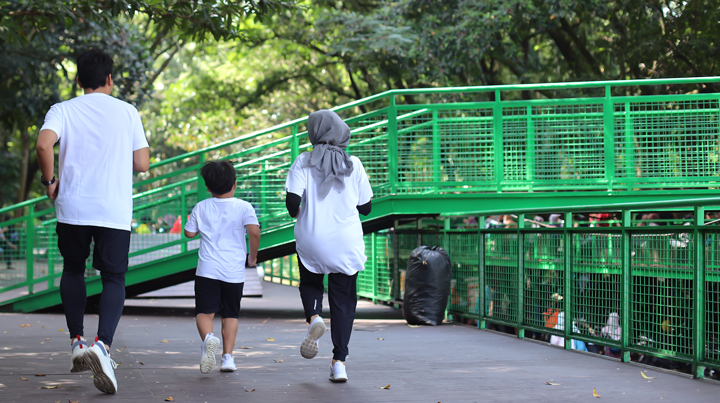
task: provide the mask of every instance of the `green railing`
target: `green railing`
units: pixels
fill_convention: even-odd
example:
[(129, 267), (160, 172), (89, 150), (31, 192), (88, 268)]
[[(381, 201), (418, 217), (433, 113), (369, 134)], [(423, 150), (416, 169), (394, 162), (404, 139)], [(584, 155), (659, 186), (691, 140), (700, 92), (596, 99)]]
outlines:
[[(453, 195), (474, 192), (568, 192), (576, 190), (631, 193), (647, 190), (701, 188), (714, 193), (720, 168), (719, 94), (691, 93), (679, 95), (635, 95), (641, 93), (696, 90), (703, 83), (720, 81), (718, 77), (701, 78), (519, 85), (483, 87), (393, 90), (335, 108), (351, 127), (353, 138), (348, 151), (363, 160), (377, 198), (409, 194)], [(233, 159), (238, 173), (238, 196), (254, 205), (264, 231), (293, 223), (284, 210), (284, 183), (289, 166), (298, 154), (308, 149), (306, 117), (153, 164), (149, 172), (136, 177), (133, 218), (142, 226), (132, 238), (130, 268), (194, 251), (199, 243), (184, 238), (180, 231), (193, 204), (209, 196), (197, 171), (207, 159)], [(0, 209), (0, 227), (13, 227), (7, 231), (19, 248), (10, 254), (12, 270), (0, 272), (0, 301), (57, 288), (63, 260), (56, 249), (54, 208), (45, 197)], [(382, 282), (373, 281), (372, 298), (384, 296)], [(369, 251), (381, 249), (378, 233)], [(371, 267), (387, 263), (374, 254)], [(378, 269), (377, 276), (388, 276), (387, 271)], [(436, 213), (443, 213), (443, 204), (436, 205)], [(87, 277), (97, 276), (94, 270), (88, 269)]]

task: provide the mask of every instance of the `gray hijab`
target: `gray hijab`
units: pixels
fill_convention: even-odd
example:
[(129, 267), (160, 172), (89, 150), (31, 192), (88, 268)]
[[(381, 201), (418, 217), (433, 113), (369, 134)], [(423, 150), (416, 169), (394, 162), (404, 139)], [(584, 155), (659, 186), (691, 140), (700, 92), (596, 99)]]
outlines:
[(310, 167), (313, 176), (318, 184), (318, 195), (320, 199), (324, 199), (333, 187), (340, 193), (345, 189), (344, 178), (352, 173), (353, 165), (349, 155), (345, 150), (349, 143), (350, 137), (350, 128), (335, 112), (328, 110), (320, 110), (309, 115), (308, 122), (308, 136), (313, 147), (310, 157), (306, 159), (305, 167)]

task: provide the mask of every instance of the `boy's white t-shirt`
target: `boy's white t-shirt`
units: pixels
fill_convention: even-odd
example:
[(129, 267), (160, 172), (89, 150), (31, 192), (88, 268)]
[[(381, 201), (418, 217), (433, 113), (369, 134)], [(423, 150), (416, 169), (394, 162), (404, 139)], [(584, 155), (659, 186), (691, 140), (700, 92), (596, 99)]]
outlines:
[(254, 209), (248, 202), (234, 198), (212, 198), (200, 202), (194, 207), (184, 229), (190, 232), (199, 232), (201, 237), (198, 266), (196, 272), (197, 276), (224, 281), (230, 283), (241, 283), (245, 282), (246, 244), (246, 231), (245, 226), (251, 224), (258, 225), (258, 220)]
[(286, 184), (286, 191), (302, 197), (300, 212), (294, 230), (297, 252), (304, 266), (311, 272), (320, 274), (337, 273), (352, 275), (364, 269), (366, 259), (362, 226), (356, 206), (367, 204), (373, 195), (367, 174), (361, 161), (356, 156), (351, 156), (353, 167), (352, 174), (344, 179), (345, 188), (341, 193), (333, 188), (324, 199), (320, 200), (317, 194), (317, 184), (310, 170), (316, 168), (304, 167), (306, 159), (311, 153), (302, 153), (290, 168)]
[(132, 197), (133, 152), (148, 146), (141, 120), (136, 108), (128, 103), (102, 93), (91, 93), (53, 105), (47, 114), (41, 130), (49, 129), (56, 133), (60, 142), (58, 171), (59, 191), (55, 202), (57, 221), (68, 224), (96, 226), (130, 231), (133, 204)]

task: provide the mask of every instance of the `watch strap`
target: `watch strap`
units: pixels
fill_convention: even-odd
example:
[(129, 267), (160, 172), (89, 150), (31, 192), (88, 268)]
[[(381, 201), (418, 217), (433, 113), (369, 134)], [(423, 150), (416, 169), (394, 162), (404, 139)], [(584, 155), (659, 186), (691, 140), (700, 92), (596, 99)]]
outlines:
[(42, 174), (40, 180), (43, 185), (48, 186), (49, 186), (55, 183), (56, 179), (56, 178), (54, 175), (50, 181), (46, 181), (43, 177)]

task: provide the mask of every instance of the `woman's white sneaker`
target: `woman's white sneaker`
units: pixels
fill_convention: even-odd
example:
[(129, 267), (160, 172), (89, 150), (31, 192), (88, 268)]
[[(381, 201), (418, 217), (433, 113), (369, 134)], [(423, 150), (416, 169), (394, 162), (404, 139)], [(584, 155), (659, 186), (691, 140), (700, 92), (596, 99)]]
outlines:
[(300, 351), (302, 356), (307, 359), (312, 359), (318, 354), (319, 348), (319, 344), (318, 340), (324, 335), (326, 328), (322, 317), (318, 316), (311, 323), (309, 327), (307, 336), (301, 345)]
[(333, 382), (347, 382), (348, 378), (345, 366), (342, 362), (338, 361), (330, 367), (331, 370), (329, 379)]
[(221, 368), (220, 368), (222, 372), (232, 372), (237, 370), (236, 364), (235, 364), (233, 355), (228, 354), (224, 354), (222, 357)]
[(87, 371), (91, 369), (87, 364), (85, 360), (85, 355), (88, 350), (88, 347), (85, 339), (81, 336), (77, 335), (71, 346), (71, 367), (70, 372), (74, 373)]
[(113, 370), (117, 368), (117, 364), (110, 358), (110, 354), (103, 342), (97, 339), (89, 348), (85, 355), (85, 360), (93, 373), (93, 380), (96, 388), (102, 392), (109, 394), (113, 394), (117, 393), (117, 381)]
[(208, 333), (201, 347), (201, 356), (200, 369), (201, 373), (206, 374), (210, 373), (214, 369), (216, 365), (216, 360), (215, 353), (220, 345), (220, 340), (212, 333)]

